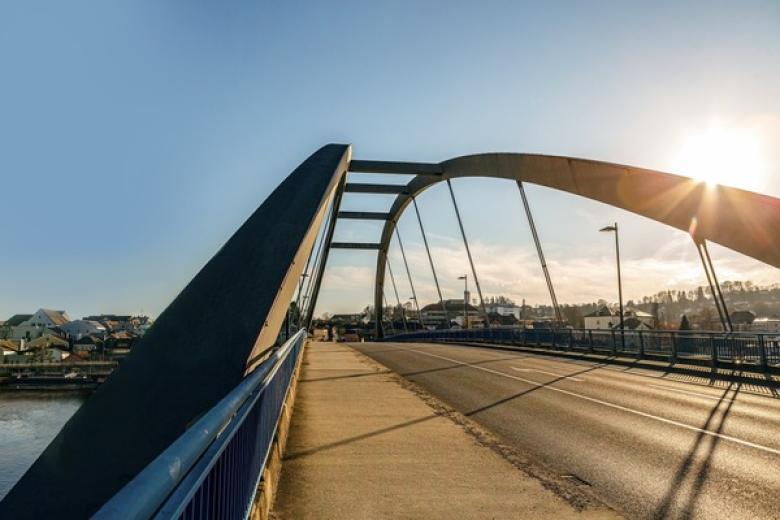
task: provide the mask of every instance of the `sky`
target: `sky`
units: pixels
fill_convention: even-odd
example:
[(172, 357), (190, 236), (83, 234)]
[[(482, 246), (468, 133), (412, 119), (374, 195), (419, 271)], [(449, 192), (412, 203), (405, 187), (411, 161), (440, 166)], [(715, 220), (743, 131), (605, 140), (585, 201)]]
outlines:
[[(355, 158), (436, 162), (465, 154), (498, 151), (567, 155), (671, 171), (780, 196), (780, 5), (776, 2), (331, 2), (77, 1), (19, 1), (0, 2), (0, 320), (42, 307), (66, 310), (73, 318), (100, 312), (159, 314), (280, 181), (312, 152), (327, 142), (353, 143)], [(526, 187), (560, 302), (616, 301), (613, 238), (597, 229), (618, 220), (626, 300), (670, 288), (691, 288), (706, 281), (688, 236), (624, 211), (540, 187)], [(548, 299), (516, 187), (509, 181), (461, 179), (453, 181), (484, 292), (545, 304)], [(439, 185), (420, 196), (420, 206), (445, 297), (459, 297), (468, 267), (446, 186)], [(375, 259), (373, 253), (333, 251), (317, 313), (354, 311), (370, 303)], [(720, 279), (780, 282), (777, 270), (717, 246), (710, 248)], [(421, 301), (433, 301), (435, 293), (416, 222), (408, 212), (399, 223)], [(338, 225), (336, 239), (376, 240), (377, 224), (346, 223)], [(342, 209), (380, 209), (390, 201), (349, 194)], [(390, 254), (402, 301), (412, 296), (395, 246)]]

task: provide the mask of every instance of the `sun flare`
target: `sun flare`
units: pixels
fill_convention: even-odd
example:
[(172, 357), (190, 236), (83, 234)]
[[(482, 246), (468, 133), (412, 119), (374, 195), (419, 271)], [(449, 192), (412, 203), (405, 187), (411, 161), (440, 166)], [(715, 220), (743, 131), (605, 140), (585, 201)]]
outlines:
[(705, 131), (686, 134), (675, 162), (675, 172), (705, 182), (709, 185), (721, 184), (759, 191), (764, 187), (768, 166), (760, 134), (750, 129), (731, 128), (720, 124), (712, 124)]

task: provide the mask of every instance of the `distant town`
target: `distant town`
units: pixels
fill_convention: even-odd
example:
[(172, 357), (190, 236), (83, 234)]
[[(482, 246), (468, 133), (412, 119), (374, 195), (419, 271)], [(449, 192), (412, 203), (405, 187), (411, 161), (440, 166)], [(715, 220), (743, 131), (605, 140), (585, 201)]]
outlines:
[[(526, 305), (524, 301), (518, 303), (506, 296), (492, 296), (485, 299), (483, 311), (480, 301), (466, 293), (466, 305), (463, 299), (446, 299), (443, 308), (441, 302), (429, 303), (418, 308), (413, 300), (398, 305), (388, 305), (383, 310), (383, 326), (390, 333), (408, 330), (447, 328), (477, 328), (486, 326), (486, 318), (492, 328), (541, 328), (564, 327), (591, 329), (615, 329), (620, 327), (619, 304), (602, 299), (596, 302), (579, 304), (564, 304), (560, 305), (561, 321), (557, 320), (552, 305)], [(709, 288), (701, 286), (691, 290), (662, 291), (650, 296), (624, 302), (623, 327), (632, 330), (686, 330), (721, 331), (721, 323)], [(780, 333), (780, 284), (758, 286), (749, 281), (725, 281), (721, 286), (734, 331)], [(334, 334), (368, 336), (372, 334), (374, 315), (373, 308), (369, 306), (359, 312), (348, 314), (324, 314), (314, 321), (315, 335), (325, 336), (329, 327)]]
[[(151, 317), (140, 315), (99, 314), (72, 320), (65, 311), (42, 308), (31, 314), (16, 314), (0, 322), (0, 350), (2, 357), (0, 368), (0, 389), (93, 388), (107, 377), (152, 325)], [(534, 328), (617, 329), (620, 325), (619, 304), (602, 299), (591, 303), (560, 305), (561, 320), (557, 319), (552, 305), (527, 305), (504, 296), (487, 296), (483, 309), (480, 301), (466, 293), (466, 299), (449, 299), (419, 306), (413, 300), (383, 308), (383, 328), (391, 334), (412, 330), (447, 328), (456, 329), (485, 327), (487, 322), (491, 328)], [(721, 325), (709, 287), (698, 287), (692, 290), (662, 291), (650, 296), (624, 302), (623, 325), (627, 330), (687, 330), (718, 331)], [(721, 286), (734, 330), (747, 332), (780, 333), (780, 284), (760, 286), (748, 281), (725, 281)], [(373, 338), (375, 314), (372, 307), (368, 306), (359, 312), (343, 314), (324, 313), (312, 323), (312, 334), (319, 339), (344, 339), (353, 341)]]
[(65, 311), (42, 308), (31, 314), (16, 314), (0, 323), (0, 350), (2, 357), (0, 368), (0, 389), (70, 389), (93, 388), (105, 379), (118, 364), (132, 349), (137, 340), (144, 335), (152, 324), (152, 320), (146, 316), (106, 314), (88, 316), (73, 321)]

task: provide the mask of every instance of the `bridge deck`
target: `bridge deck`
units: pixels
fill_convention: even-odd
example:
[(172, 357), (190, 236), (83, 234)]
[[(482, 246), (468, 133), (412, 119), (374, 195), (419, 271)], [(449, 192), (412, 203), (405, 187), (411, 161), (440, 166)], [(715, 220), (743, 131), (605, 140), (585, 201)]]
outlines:
[[(487, 518), (531, 517), (542, 518), (566, 518), (583, 515), (568, 502), (516, 467), (491, 444), (489, 435), (429, 397), (420, 395), (411, 389), (396, 375), (344, 344), (312, 343), (306, 350), (274, 511), (275, 518), (456, 518), (476, 515)], [(612, 518), (612, 512), (593, 503), (590, 498), (566, 488), (571, 501), (585, 506), (584, 517)]]

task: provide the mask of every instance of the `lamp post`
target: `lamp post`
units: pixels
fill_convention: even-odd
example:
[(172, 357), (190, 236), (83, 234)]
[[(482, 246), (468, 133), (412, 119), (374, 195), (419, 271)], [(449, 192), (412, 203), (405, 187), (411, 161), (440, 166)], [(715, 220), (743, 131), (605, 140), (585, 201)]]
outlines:
[(458, 277), (458, 280), (464, 280), (464, 329), (468, 329), (468, 278), (466, 273), (462, 276)]
[(425, 328), (423, 324), (421, 313), (420, 311), (418, 302), (416, 296), (413, 295), (407, 299), (410, 301), (413, 301), (418, 311), (418, 322), (421, 329)]
[(619, 238), (618, 223), (616, 222), (611, 226), (607, 226), (601, 229), (600, 232), (615, 232), (615, 247), (616, 253), (617, 275), (619, 299), (619, 308), (621, 336), (621, 340), (624, 351), (625, 350), (624, 317), (622, 291), (622, 286), (620, 266), (619, 243)]

